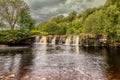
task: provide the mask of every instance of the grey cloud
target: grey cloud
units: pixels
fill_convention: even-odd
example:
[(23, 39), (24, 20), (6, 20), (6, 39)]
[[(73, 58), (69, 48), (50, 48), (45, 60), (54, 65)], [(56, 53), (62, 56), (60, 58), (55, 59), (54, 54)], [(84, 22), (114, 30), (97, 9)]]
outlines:
[(87, 9), (87, 8), (96, 7), (97, 7), (104, 4), (105, 0), (24, 0), (29, 6), (30, 8), (32, 17), (39, 23), (50, 19), (54, 16), (61, 14), (65, 14), (65, 15), (73, 11), (76, 11), (80, 13), (81, 12)]
[(51, 1), (45, 0), (33, 0), (35, 1), (31, 0), (32, 1), (28, 0), (25, 0), (30, 6), (32, 9), (40, 9), (46, 6), (56, 6), (61, 3), (64, 3), (66, 1), (64, 0), (49, 0)]

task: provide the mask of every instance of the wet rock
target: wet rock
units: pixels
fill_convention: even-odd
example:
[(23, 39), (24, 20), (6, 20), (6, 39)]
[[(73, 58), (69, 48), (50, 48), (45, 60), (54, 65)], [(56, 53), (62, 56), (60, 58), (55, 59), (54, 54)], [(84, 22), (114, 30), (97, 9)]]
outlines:
[(16, 76), (14, 75), (16, 74), (12, 73), (6, 77), (10, 78), (14, 78)]

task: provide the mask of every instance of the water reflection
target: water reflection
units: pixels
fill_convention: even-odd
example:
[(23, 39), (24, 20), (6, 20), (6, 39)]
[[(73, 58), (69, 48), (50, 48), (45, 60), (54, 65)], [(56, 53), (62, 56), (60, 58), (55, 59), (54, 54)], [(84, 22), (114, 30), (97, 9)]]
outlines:
[(106, 51), (110, 54), (107, 54), (107, 62), (109, 65), (109, 67), (107, 71), (108, 71), (108, 75), (107, 73), (109, 79), (112, 80), (115, 78), (118, 78), (116, 79), (120, 80), (120, 53), (119, 55), (120, 49), (118, 48), (107, 48)]
[(31, 53), (31, 49), (30, 51), (28, 51), (24, 53), (22, 53), (20, 62), (19, 66), (19, 70), (17, 76), (17, 80), (21, 80), (22, 79), (23, 80), (24, 77), (28, 75), (29, 75), (30, 71), (31, 72), (30, 68), (33, 63), (32, 61), (34, 57), (35, 56)]
[(117, 47), (116, 49), (112, 48), (84, 48), (77, 46), (71, 45), (73, 46), (54, 45), (50, 45), (44, 44), (46, 45), (34, 45), (32, 49), (14, 50), (0, 51), (0, 76), (5, 76), (11, 72), (15, 74), (15, 76), (13, 80), (24, 80), (26, 77), (26, 80), (107, 80), (120, 79), (120, 56), (119, 51), (120, 51)]
[[(14, 53), (16, 52), (12, 51), (8, 51), (7, 50), (8, 54), (4, 54), (7, 52), (5, 51), (6, 52), (2, 51), (0, 57), (0, 75), (3, 75), (9, 72), (11, 72), (15, 71), (15, 73), (17, 73), (19, 69), (18, 70), (20, 61), (21, 58), (21, 55), (17, 54), (19, 55), (15, 55)], [(13, 54), (9, 54), (12, 53), (13, 53)]]
[(23, 76), (27, 73), (28, 73), (29, 70), (30, 72), (29, 67), (32, 63), (33, 56), (31, 52), (31, 50), (24, 49), (22, 50), (6, 50), (0, 51), (1, 55), (0, 53), (0, 76), (6, 77), (7, 76), (10, 74), (14, 74), (16, 76), (13, 76), (17, 79), (15, 80), (21, 80)]
[(106, 67), (105, 66), (106, 64), (103, 57), (99, 55), (89, 54), (81, 49), (81, 51), (80, 51), (78, 46), (64, 46), (58, 45), (60, 46), (50, 45), (35, 45), (34, 48), (33, 52), (35, 55), (35, 57), (33, 61), (34, 64), (32, 68), (33, 68), (31, 75), (33, 77), (30, 79), (36, 79), (36, 80), (44, 78), (48, 80), (53, 80), (51, 79), (58, 80), (90, 80), (94, 80), (101, 79), (101, 80), (105, 79), (106, 75), (104, 74), (105, 72)]

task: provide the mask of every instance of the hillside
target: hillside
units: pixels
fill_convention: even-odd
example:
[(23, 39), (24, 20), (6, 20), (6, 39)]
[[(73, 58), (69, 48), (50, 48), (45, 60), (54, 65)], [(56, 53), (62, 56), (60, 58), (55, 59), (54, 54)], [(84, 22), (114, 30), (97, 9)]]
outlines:
[(55, 17), (49, 21), (44, 22), (36, 26), (35, 30), (33, 32), (37, 31), (38, 32), (41, 34), (77, 34), (86, 33), (100, 35), (105, 35), (110, 36), (111, 39), (116, 38), (116, 39), (120, 37), (120, 10), (119, 5), (120, 5), (118, 0), (115, 1), (111, 0), (107, 0), (105, 4), (103, 5), (105, 6), (101, 6), (97, 8), (90, 8), (85, 11), (81, 14), (82, 13), (78, 13), (75, 11), (72, 12), (67, 16), (60, 15)]

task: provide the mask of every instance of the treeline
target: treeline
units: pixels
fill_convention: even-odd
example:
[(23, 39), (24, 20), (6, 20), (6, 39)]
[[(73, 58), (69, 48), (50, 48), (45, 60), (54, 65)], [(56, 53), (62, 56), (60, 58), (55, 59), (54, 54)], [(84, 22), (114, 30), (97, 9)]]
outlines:
[(67, 15), (69, 16), (65, 16), (61, 15), (55, 17), (49, 21), (44, 22), (36, 26), (34, 31), (32, 32), (39, 32), (41, 34), (75, 34), (86, 33), (100, 35), (107, 35), (112, 39), (118, 39), (120, 36), (120, 4), (119, 0), (107, 0), (105, 4), (104, 5), (99, 7), (100, 8), (90, 8), (85, 11), (82, 13), (78, 13), (74, 11), (69, 14)]

